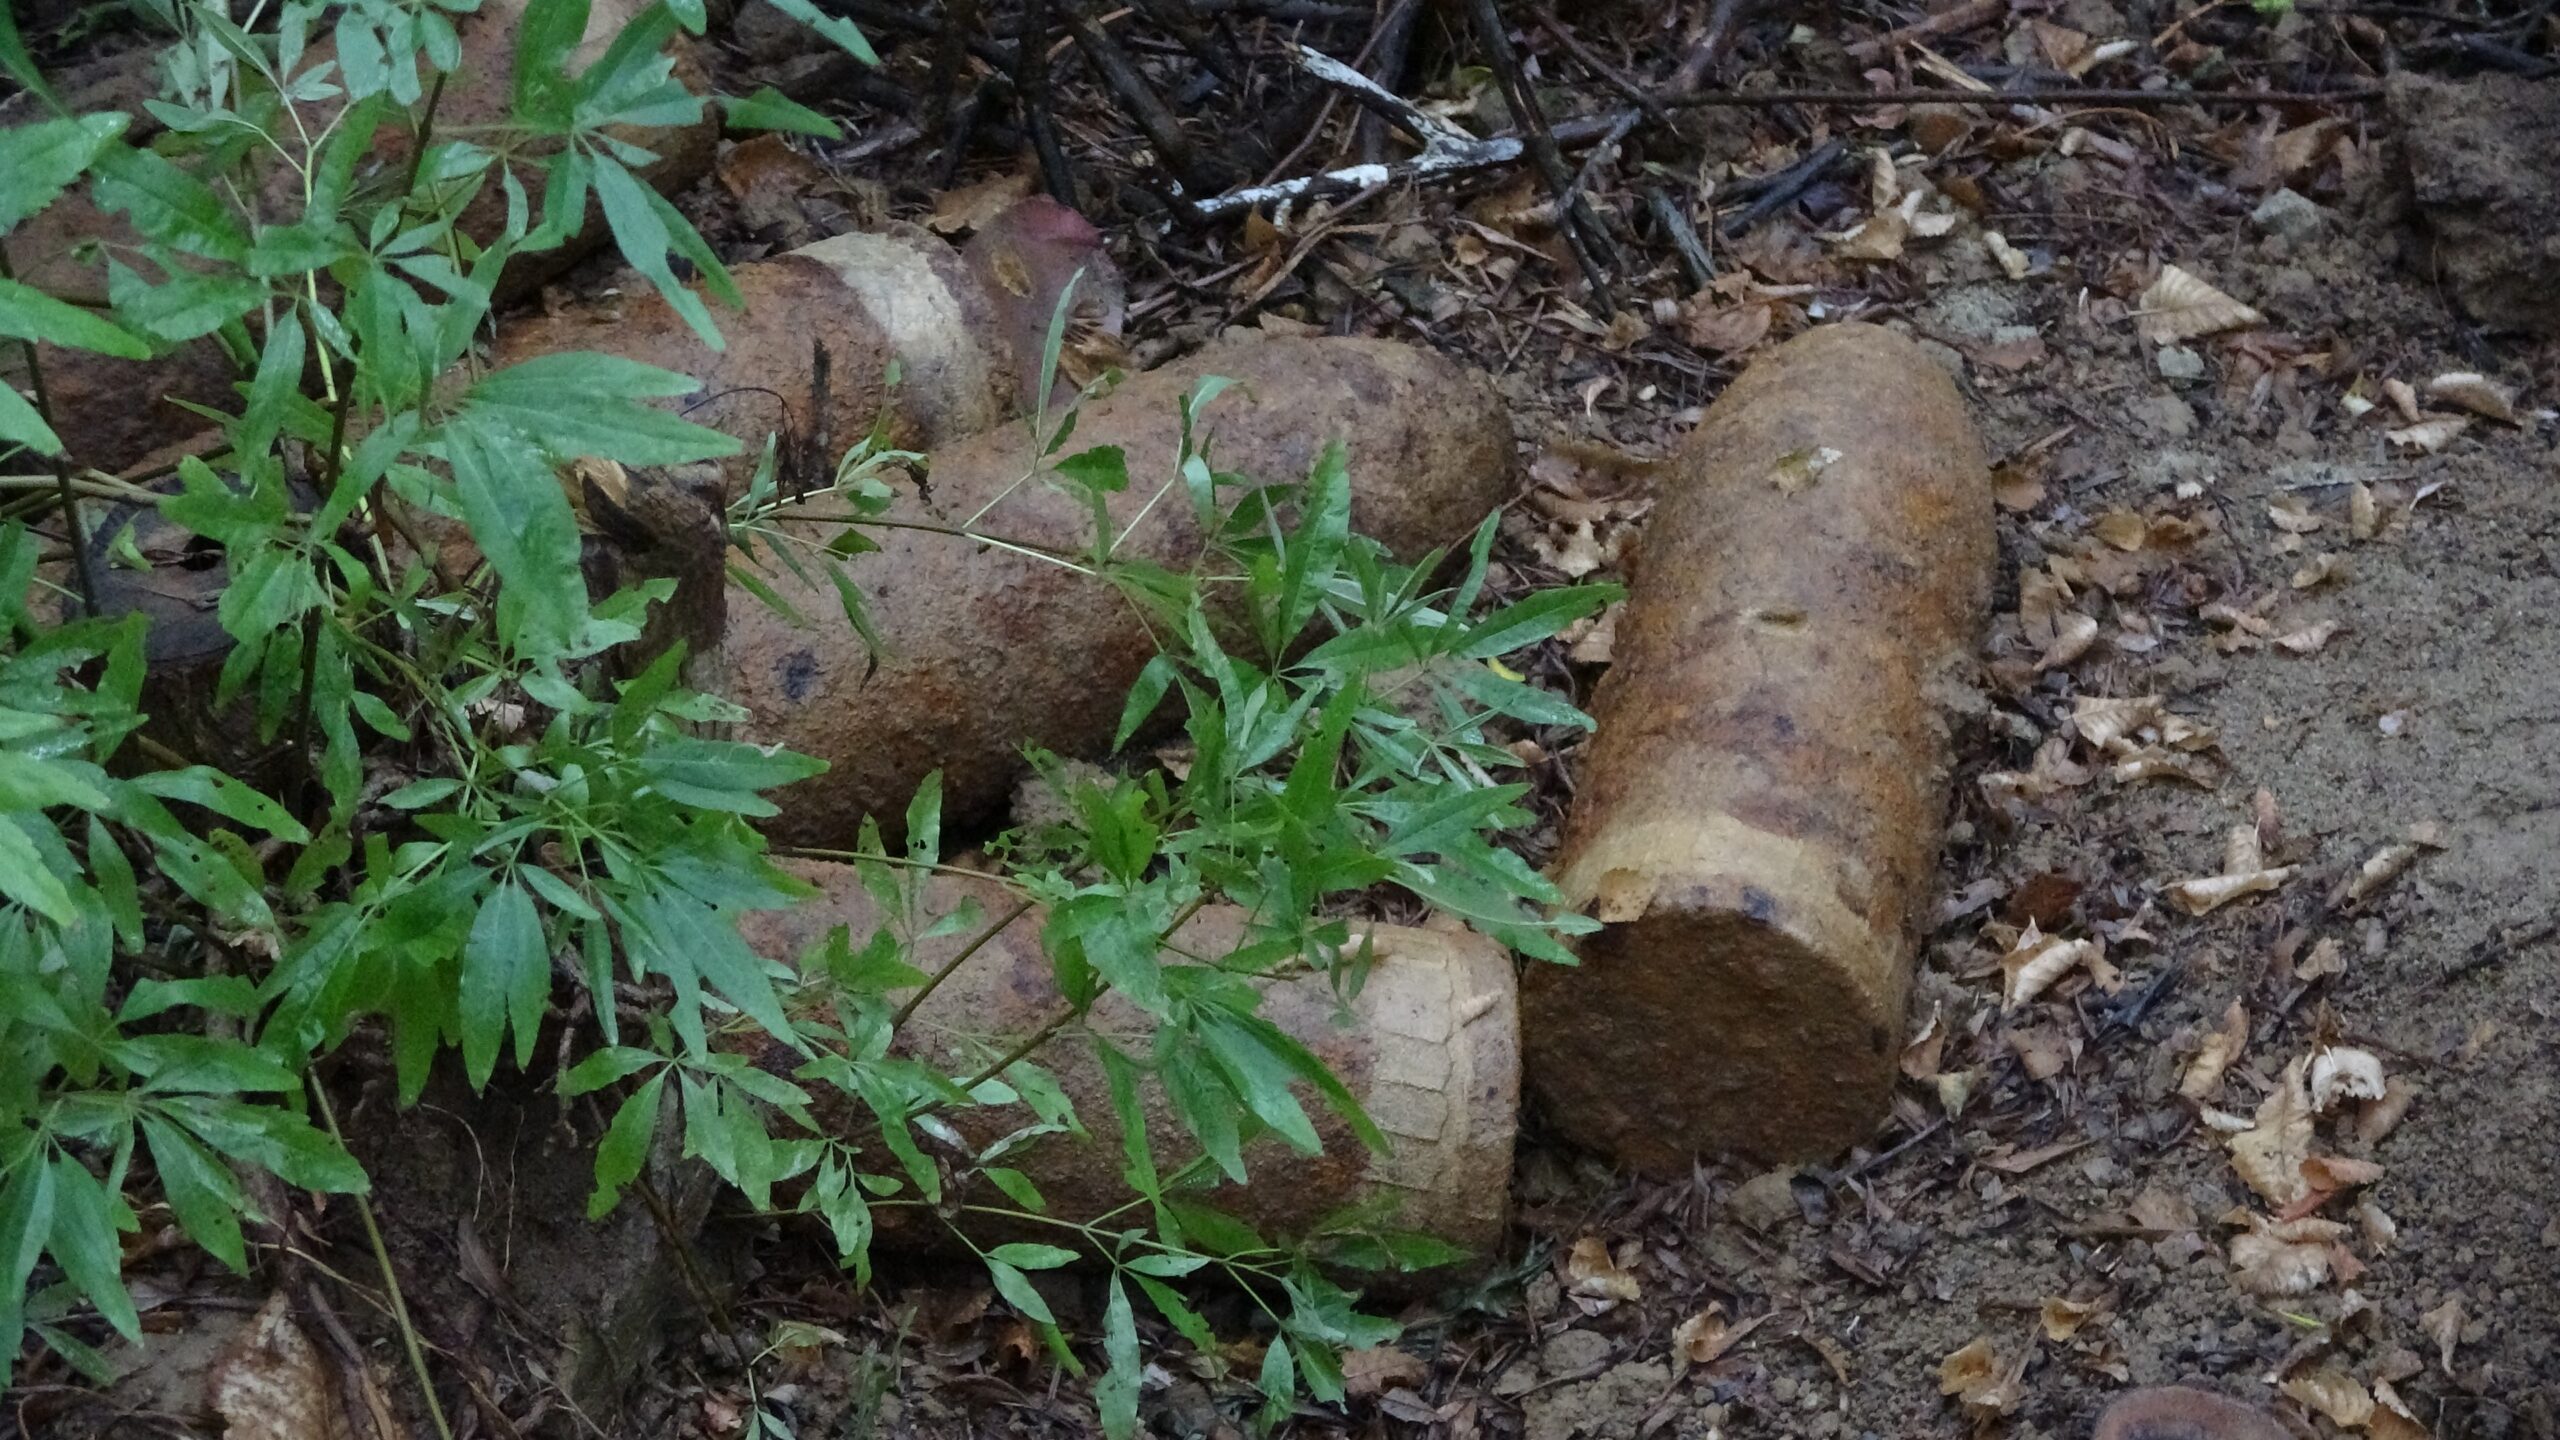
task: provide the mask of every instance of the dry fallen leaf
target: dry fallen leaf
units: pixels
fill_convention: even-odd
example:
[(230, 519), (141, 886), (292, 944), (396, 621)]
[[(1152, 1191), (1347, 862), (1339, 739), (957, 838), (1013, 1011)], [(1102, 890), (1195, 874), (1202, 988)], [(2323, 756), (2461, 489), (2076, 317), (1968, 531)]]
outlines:
[(1845, 259), (1881, 262), (1899, 259), (1911, 234), (1911, 224), (1899, 209), (1881, 209), (1854, 229), (1830, 239), (1836, 254)]
[(2351, 486), (2349, 494), (2349, 528), (2351, 537), (2358, 541), (2369, 541), (2375, 537), (2379, 526), (2379, 508), (2374, 492), (2368, 484), (2358, 481)]
[(2384, 1176), (2384, 1167), (2375, 1162), (2345, 1157), (2315, 1155), (2305, 1160), (2302, 1167), (2305, 1180), (2315, 1192), (2338, 1193), (2376, 1183)]
[(2433, 454), (2439, 452), (2468, 429), (2471, 422), (2467, 416), (2440, 416), (2420, 420), (2413, 424), (2385, 432), (2385, 439), (2393, 445), (2412, 454)]
[(229, 1440), (338, 1440), (348, 1434), (347, 1420), (338, 1402), (331, 1370), (292, 1319), (287, 1296), (277, 1291), (253, 1316), (241, 1337), (218, 1363), (208, 1381), (213, 1408), (224, 1419)]
[(2484, 375), (2474, 372), (2448, 372), (2434, 377), (2427, 383), (2426, 392), (2429, 396), (2492, 420), (2508, 424), (2517, 423), (2513, 394)]
[(2436, 1343), (2441, 1370), (2448, 1378), (2454, 1375), (2454, 1357), (2467, 1321), (2460, 1295), (2456, 1294), (2446, 1299), (2442, 1304), (2420, 1315), (2422, 1332)]
[(1727, 1324), (1720, 1305), (1710, 1306), (1676, 1325), (1672, 1333), (1673, 1353), (1690, 1365), (1707, 1365), (1722, 1357), (1752, 1331), (1768, 1321), (1776, 1312), (1766, 1312), (1735, 1324)]
[(2333, 1365), (2324, 1364), (2286, 1378), (2279, 1387), (2284, 1395), (2323, 1415), (2343, 1429), (2356, 1429), (2364, 1426), (2374, 1411), (2374, 1402), (2364, 1386)]
[(2365, 1049), (2330, 1045), (2319, 1050), (2309, 1063), (2306, 1095), (2314, 1112), (2325, 1114), (2344, 1099), (2377, 1100), (2385, 1096), (2387, 1085), (2380, 1059)]
[(1712, 308), (1696, 308), (1688, 311), (1683, 323), (1683, 336), (1693, 347), (1727, 354), (1739, 353), (1749, 349), (1770, 333), (1774, 307), (1764, 302)]
[(2141, 515), (2127, 509), (2115, 509), (2101, 516), (2091, 526), (2092, 533), (2109, 545), (2121, 551), (2134, 552), (2143, 549), (2150, 537), (2150, 525)]
[(1601, 1239), (1595, 1236), (1585, 1236), (1574, 1243), (1567, 1260), (1568, 1293), (1577, 1297), (1605, 1302), (1604, 1306), (1622, 1301), (1633, 1302), (1641, 1298), (1641, 1287), (1636, 1277), (1618, 1265)]
[(2295, 570), (2290, 578), (2291, 589), (2306, 590), (2341, 579), (2344, 575), (2342, 558), (2334, 552), (2320, 552)]
[(2014, 1363), (2003, 1365), (1987, 1336), (1979, 1337), (1942, 1359), (1939, 1369), (1942, 1395), (1954, 1396), (1978, 1422), (2011, 1413), (2024, 1399), (2022, 1376), (2032, 1352), (2022, 1353)]
[(2372, 1389), (2376, 1408), (2366, 1427), (2369, 1440), (2433, 1440), (2434, 1431), (2418, 1420), (2398, 1394), (2389, 1380), (2378, 1380)]
[(1340, 1361), (1344, 1393), (1355, 1398), (1375, 1396), (1398, 1386), (1418, 1386), (1427, 1379), (1430, 1370), (1421, 1359), (1402, 1349), (1392, 1346), (1379, 1346), (1348, 1351), (1342, 1354)]
[(2143, 292), (2136, 305), (2142, 337), (2155, 344), (2181, 340), (2264, 323), (2265, 316), (2177, 265), (2165, 265), (2152, 285)]
[(1983, 245), (2007, 277), (2012, 280), (2024, 280), (2032, 268), (2031, 257), (2017, 248), (2000, 232), (1985, 230), (1981, 236)]
[(2104, 1305), (2099, 1301), (2073, 1301), (2055, 1297), (2045, 1297), (2040, 1301), (2039, 1314), (2042, 1331), (2048, 1341), (2059, 1344), (2071, 1340), (2090, 1319), (2103, 1313)]
[[(1028, 170), (1002, 175), (935, 195), (935, 207), (925, 222), (933, 230), (948, 235), (980, 228), (1030, 194), (1032, 178)], [(1256, 220), (1268, 226), (1256, 210), (1248, 215), (1248, 233)]]
[(2269, 642), (2293, 654), (2308, 655), (2319, 653), (2344, 627), (2339, 621), (2320, 621), (2274, 637)]
[(2367, 1149), (2375, 1148), (2394, 1131), (2405, 1117), (2416, 1097), (2415, 1089), (2398, 1075), (2386, 1078), (2383, 1096), (2360, 1104), (2352, 1129), (2355, 1142)]
[(2227, 864), (2224, 873), (2174, 882), (2164, 887), (2162, 894), (2169, 903), (2190, 916), (2202, 916), (2232, 901), (2250, 895), (2274, 891), (2297, 871), (2297, 866), (2237, 868)]
[(2314, 1111), (2307, 1082), (2308, 1059), (2295, 1059), (2286, 1069), (2273, 1090), (2262, 1100), (2250, 1128), (2227, 1139), (2234, 1170), (2248, 1186), (2280, 1209), (2303, 1199), (2310, 1187), (2300, 1168), (2309, 1155), (2314, 1126)]
[(2235, 999), (2228, 1005), (2220, 1026), (2205, 1036), (2203, 1043), (2182, 1074), (2179, 1091), (2184, 1098), (2200, 1102), (2210, 1098), (2228, 1070), (2245, 1048), (2249, 1032), (2249, 1015), (2242, 1001)]
[(2341, 975), (2345, 972), (2344, 951), (2339, 941), (2332, 937), (2325, 937), (2314, 944), (2309, 954), (2294, 966), (2295, 978), (2304, 982)]
[(2356, 872), (2345, 881), (2332, 899), (2332, 905), (2356, 906), (2382, 890), (2409, 868), (2424, 850), (2442, 847), (2434, 828), (2413, 829), (2409, 840), (2385, 845), (2361, 864)]
[(2073, 728), (2088, 745), (2102, 752), (2126, 752), (2134, 748), (2132, 739), (2139, 731), (2159, 724), (2167, 712), (2159, 694), (2119, 698), (2088, 696), (2075, 697), (2071, 721)]
[(2037, 997), (2070, 971), (2103, 959), (2103, 953), (2095, 940), (2085, 939), (2072, 940), (2043, 935), (2031, 921), (2024, 933), (2002, 958), (2004, 1010), (2013, 1010)]
[(2249, 1230), (2233, 1238), (2229, 1250), (2235, 1284), (2246, 1293), (2268, 1298), (2291, 1297), (2309, 1294), (2327, 1282), (2342, 1251), (2336, 1244), (2348, 1231), (2340, 1223), (2312, 1217), (2274, 1223), (2252, 1215)]
[(2064, 667), (2085, 656), (2093, 646), (2099, 633), (2099, 622), (2093, 617), (2075, 611), (2058, 618), (2053, 639), (2036, 662), (2036, 669), (2040, 672)]

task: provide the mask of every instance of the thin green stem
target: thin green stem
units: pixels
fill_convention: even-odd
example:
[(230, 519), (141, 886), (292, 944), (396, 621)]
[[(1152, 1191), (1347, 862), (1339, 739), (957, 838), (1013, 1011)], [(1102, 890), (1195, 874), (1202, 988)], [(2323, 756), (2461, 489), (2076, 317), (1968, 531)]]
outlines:
[[(59, 507), (67, 532), (84, 612), (93, 616), (99, 613), (99, 590), (67, 454), (56, 451), (53, 461)], [(28, 373), (33, 406), (47, 428), (54, 427), (54, 417), (36, 341), (22, 338), (19, 343)], [(4, 245), (0, 245), (0, 280), (15, 281), (15, 274)]]
[(892, 1030), (902, 1027), (923, 1003), (959, 968), (1035, 906), (1033, 899), (1026, 897), (983, 930), (925, 980), (915, 993), (892, 1016)]
[[(419, 1386), (431, 1422), (440, 1440), (455, 1440), (443, 1410), (428, 1369), (418, 1335), (369, 1197), (359, 1190), (353, 1198), (386, 1289), (412, 1372)], [(325, 1089), (316, 1076), (309, 1077), (308, 1087), (332, 1137), (344, 1150), (344, 1138)]]
[(1095, 574), (1091, 568), (1072, 558), (1071, 552), (1029, 541), (1010, 539), (958, 526), (929, 522), (850, 515), (791, 515), (779, 517), (810, 524), (830, 523), (927, 533), (960, 539), (1057, 565), (1080, 574)]

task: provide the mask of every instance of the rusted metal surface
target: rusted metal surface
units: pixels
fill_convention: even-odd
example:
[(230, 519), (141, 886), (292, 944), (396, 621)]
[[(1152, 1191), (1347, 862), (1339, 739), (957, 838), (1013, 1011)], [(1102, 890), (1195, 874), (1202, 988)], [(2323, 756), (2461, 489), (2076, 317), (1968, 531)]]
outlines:
[[(1505, 1223), (1518, 1090), (1515, 982), (1508, 952), (1474, 933), (1379, 926), (1371, 932), (1377, 960), (1358, 996), (1345, 1006), (1319, 972), (1263, 981), (1261, 1014), (1326, 1061), (1391, 1142), (1388, 1154), (1371, 1154), (1311, 1090), (1299, 1096), (1325, 1145), (1322, 1156), (1305, 1157), (1270, 1139), (1246, 1147), (1247, 1185), (1224, 1183), (1195, 1195), (1273, 1236), (1306, 1235), (1323, 1217), (1356, 1204), (1381, 1204), (1391, 1227), (1420, 1231), (1484, 1254), (1499, 1248)], [(967, 1075), (1067, 1010), (1039, 942), (1042, 913), (1034, 909), (1005, 929), (930, 995), (899, 1033), (905, 1053)], [(1122, 1152), (1094, 1036), (1144, 1062), (1153, 1021), (1134, 1006), (1107, 996), (1086, 1020), (1044, 1047), (1037, 1058), (1073, 1101), (1092, 1138), (1047, 1136), (1005, 1160), (1035, 1181), (1056, 1216), (1081, 1219), (1103, 1214), (1129, 1199)], [(745, 916), (740, 928), (759, 953), (791, 962), (843, 924), (858, 948), (882, 922), (882, 913), (848, 867), (795, 860), (789, 867), (823, 892), (797, 908)], [(1012, 895), (995, 883), (941, 875), (927, 886), (926, 915), (943, 915), (973, 896), (990, 920), (1012, 910)], [(1245, 934), (1245, 915), (1229, 907), (1210, 907), (1176, 934), (1193, 955), (1224, 955)], [(1150, 1135), (1164, 1170), (1198, 1152), (1151, 1081), (1144, 1094)], [(972, 1145), (983, 1146), (1031, 1120), (1018, 1106), (946, 1114)], [(966, 932), (920, 943), (909, 961), (931, 974), (974, 938)], [(931, 1243), (933, 1224), (889, 1211), (882, 1221), (901, 1242)], [(866, 1112), (822, 1106), (823, 1122), (852, 1135), (871, 1126)]]
[(1617, 636), (1615, 664), (1594, 698), (1598, 733), (1583, 765), (1556, 872), (1569, 902), (1602, 920), (1577, 969), (1537, 968), (1524, 996), (1531, 1083), (1560, 1132), (1652, 1172), (1682, 1174), (1701, 1150), (1771, 1160), (1823, 1157), (1865, 1136), (1883, 1116), (1901, 1040), (1917, 916), (1935, 874), (1951, 759), (1946, 712), (1963, 688), (1987, 601), (1995, 543), (1986, 463), (1953, 382), (1908, 339), (1871, 325), (1814, 329), (1753, 365), (1719, 398), (1666, 475)]
[[(942, 772), (946, 816), (961, 829), (994, 818), (1025, 769), (1025, 745), (1088, 758), (1107, 753), (1128, 690), (1158, 647), (1141, 612), (1112, 585), (1043, 559), (933, 532), (874, 530), (881, 551), (849, 562), (883, 646), (875, 658), (846, 621), (831, 586), (803, 582), (767, 559), (760, 574), (810, 622), (802, 628), (747, 594), (730, 596), (725, 693), (752, 713), (739, 737), (788, 746), (829, 761), (830, 771), (781, 792), (773, 833), (808, 844), (849, 842), (866, 812), (890, 826), (927, 773)], [(1126, 453), (1132, 483), (1109, 506), (1117, 529), (1141, 518), (1120, 552), (1177, 568), (1195, 560), (1202, 540), (1185, 495), (1148, 502), (1171, 477), (1180, 429), (1178, 402), (1202, 376), (1224, 375), (1244, 381), (1208, 406), (1201, 427), (1216, 466), (1268, 482), (1302, 479), (1330, 441), (1348, 445), (1355, 526), (1406, 558), (1461, 539), (1512, 492), (1514, 460), (1509, 414), (1485, 380), (1429, 353), (1381, 340), (1267, 338), (1224, 343), (1131, 381), (1084, 409), (1067, 452), (1113, 444)], [(974, 529), (1028, 546), (1076, 553), (1087, 547), (1090, 522), (1083, 501), (1030, 474), (1041, 464), (1026, 426), (1005, 426), (936, 453), (928, 493), (903, 498), (891, 517), (955, 526), (991, 504)], [(810, 528), (821, 541), (839, 527)]]

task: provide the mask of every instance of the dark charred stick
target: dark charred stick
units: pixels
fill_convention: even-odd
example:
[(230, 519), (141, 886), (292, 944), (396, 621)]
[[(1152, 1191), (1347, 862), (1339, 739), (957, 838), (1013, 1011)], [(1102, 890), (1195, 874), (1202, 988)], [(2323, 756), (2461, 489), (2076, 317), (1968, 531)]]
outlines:
[(1156, 151), (1160, 160), (1190, 196), (1211, 193), (1217, 188), (1204, 173), (1177, 119), (1127, 53), (1077, 0), (1066, 0), (1063, 18), (1068, 29), (1106, 86), (1117, 96)]
[(945, 0), (943, 21), (935, 42), (928, 107), (922, 129), (927, 133), (941, 134), (947, 127), (960, 81), (960, 72), (969, 37), (979, 29), (978, 0)]
[(1719, 232), (1729, 238), (1741, 235), (1790, 204), (1847, 156), (1845, 141), (1833, 139), (1787, 168), (1772, 175), (1751, 203), (1719, 224)]
[[(914, 36), (939, 38), (943, 26), (919, 14), (879, 0), (831, 0), (831, 7), (866, 27)], [(964, 42), (969, 52), (998, 70), (1010, 70), (1014, 65), (1014, 55), (974, 27), (966, 34)]]
[(1634, 104), (1645, 117), (1667, 125), (1670, 118), (1654, 95), (1592, 50), (1558, 17), (1552, 8), (1541, 8), (1537, 13), (1540, 24), (1581, 64)]
[(1521, 133), (1526, 151), (1551, 191), (1557, 207), (1557, 223), (1589, 285), (1594, 310), (1604, 319), (1615, 315), (1608, 270), (1601, 258), (1609, 243), (1593, 209), (1583, 200), (1513, 47), (1496, 0), (1469, 0), (1468, 10), (1485, 53)]
[(1318, 0), (1190, 0), (1190, 8), (1199, 15), (1216, 15), (1241, 12), (1257, 14), (1282, 21), (1323, 23), (1344, 23), (1367, 20), (1372, 12), (1358, 7), (1340, 4), (1322, 3)]
[(1050, 0), (1027, 0), (1015, 49), (1014, 82), (1026, 130), (1038, 156), (1046, 190), (1059, 203), (1074, 209), (1078, 204), (1073, 173), (1059, 139), (1049, 105), (1049, 62)]
[(1204, 68), (1232, 93), (1240, 93), (1244, 84), (1244, 69), (1237, 64), (1232, 51), (1214, 42), (1177, 0), (1137, 0), (1137, 7), (1159, 28), (1163, 30), (1194, 57)]
[(1706, 289), (1716, 277), (1714, 264), (1682, 206), (1662, 186), (1650, 186), (1646, 193), (1647, 206), (1657, 225), (1674, 249), (1691, 292)]
[[(1368, 43), (1368, 57), (1362, 71), (1383, 88), (1393, 92), (1405, 68), (1411, 40), (1421, 9), (1421, 0), (1395, 0), (1380, 20)], [(1361, 116), (1355, 130), (1356, 155), (1361, 164), (1376, 164), (1385, 160), (1386, 122), (1374, 111)]]
[(1685, 95), (1696, 91), (1729, 48), (1743, 14), (1748, 7), (1748, 0), (1717, 0), (1705, 26), (1667, 86), (1670, 94)]
[(1860, 61), (1879, 59), (1905, 43), (1956, 33), (1990, 23), (2008, 13), (2008, 0), (1966, 0), (1963, 3), (1877, 37), (1853, 43), (1846, 47), (1847, 54)]
[(1762, 107), (1791, 104), (1820, 105), (1894, 105), (1932, 103), (1982, 105), (2087, 105), (2117, 108), (2148, 108), (2188, 105), (2212, 108), (2244, 108), (2265, 105), (2311, 105), (2378, 101), (2384, 94), (2382, 86), (2363, 84), (2315, 90), (2192, 91), (2053, 86), (2024, 89), (1976, 90), (1948, 87), (1911, 87), (1877, 90), (1831, 89), (1781, 89), (1750, 91), (1711, 91), (1690, 95), (1661, 97), (1661, 103), (1671, 108)]
[(989, 100), (995, 80), (991, 77), (974, 88), (966, 100), (958, 107), (941, 133), (941, 149), (935, 164), (933, 189), (946, 191), (955, 183), (960, 166), (965, 162), (969, 146)]

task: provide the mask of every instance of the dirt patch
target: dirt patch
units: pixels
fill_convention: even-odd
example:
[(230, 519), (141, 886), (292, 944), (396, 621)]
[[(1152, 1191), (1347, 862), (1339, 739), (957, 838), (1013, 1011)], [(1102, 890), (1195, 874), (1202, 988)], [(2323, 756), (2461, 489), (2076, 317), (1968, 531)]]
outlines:
[(2549, 157), (2560, 152), (2560, 80), (2501, 75), (2454, 81), (2404, 74), (2391, 84), (2392, 110), (2408, 160), (2408, 173), (2429, 238), (2422, 260), (2472, 318), (2493, 328), (2560, 334), (2560, 297), (2549, 281), (2560, 261), (2560, 176), (2555, 176)]

